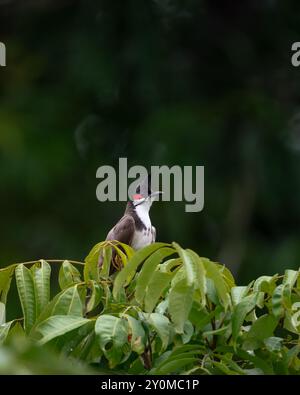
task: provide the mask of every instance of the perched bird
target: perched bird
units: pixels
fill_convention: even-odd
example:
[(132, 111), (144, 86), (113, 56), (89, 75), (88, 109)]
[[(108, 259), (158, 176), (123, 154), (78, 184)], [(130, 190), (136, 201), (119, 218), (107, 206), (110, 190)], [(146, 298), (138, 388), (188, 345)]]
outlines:
[[(152, 226), (149, 214), (149, 211), (154, 200), (156, 200), (158, 196), (162, 194), (160, 191), (152, 192), (150, 185), (150, 177), (146, 178), (137, 189), (137, 194), (133, 195), (132, 200), (128, 201), (125, 212), (121, 219), (117, 223), (109, 232), (105, 240), (116, 240), (131, 246), (135, 251), (155, 242), (156, 237), (156, 230), (154, 226)], [(99, 255), (99, 266), (101, 266), (103, 261), (102, 254)], [(114, 251), (112, 259), (116, 256)]]

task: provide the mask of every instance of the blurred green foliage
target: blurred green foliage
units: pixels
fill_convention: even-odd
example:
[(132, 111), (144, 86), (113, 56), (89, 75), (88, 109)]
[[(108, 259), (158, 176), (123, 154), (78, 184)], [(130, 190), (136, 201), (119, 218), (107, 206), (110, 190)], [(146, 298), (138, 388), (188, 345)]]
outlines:
[(59, 258), (82, 259), (95, 243), (104, 239), (108, 230), (122, 214), (124, 203), (99, 203), (96, 199), (96, 168), (105, 164), (117, 166), (119, 157), (128, 157), (129, 165), (205, 165), (205, 207), (203, 212), (191, 214), (184, 212), (184, 202), (156, 203), (152, 210), (153, 222), (158, 230), (158, 240), (168, 242), (175, 240), (227, 265), (237, 276), (239, 283), (245, 283), (256, 277), (298, 267), (300, 255), (299, 231), (300, 209), (300, 135), (299, 114), (300, 70), (291, 66), (291, 45), (300, 38), (299, 2), (262, 0), (220, 5), (218, 1), (138, 0), (92, 1), (77, 0), (20, 2), (9, 0), (0, 3), (0, 38), (7, 46), (7, 67), (0, 69), (0, 158), (1, 212), (0, 266), (38, 258)]

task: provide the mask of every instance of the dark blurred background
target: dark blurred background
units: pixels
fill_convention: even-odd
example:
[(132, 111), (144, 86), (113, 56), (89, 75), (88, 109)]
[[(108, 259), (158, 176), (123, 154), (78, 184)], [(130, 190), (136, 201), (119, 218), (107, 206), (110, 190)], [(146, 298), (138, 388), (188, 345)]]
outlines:
[(157, 202), (152, 209), (152, 219), (158, 230), (158, 240), (169, 242), (175, 240), (184, 247), (195, 249), (199, 254), (224, 263), (233, 270), (239, 283), (244, 284), (256, 277), (299, 267), (300, 253), (300, 69), (291, 65), (291, 44), (300, 40), (300, 1), (259, 0), (222, 2), (197, 0), (162, 0), (66, 1), (34, 0), (26, 1), (0, 0), (0, 40), (7, 46), (7, 67), (0, 67), (0, 157), (1, 211), (0, 266), (40, 258), (65, 258), (83, 260), (93, 245), (105, 238), (107, 232), (123, 212), (125, 203), (98, 202), (96, 198), (96, 169), (105, 164), (117, 167), (119, 157), (128, 157), (128, 165), (205, 165), (205, 207), (201, 213), (186, 213), (182, 202)]

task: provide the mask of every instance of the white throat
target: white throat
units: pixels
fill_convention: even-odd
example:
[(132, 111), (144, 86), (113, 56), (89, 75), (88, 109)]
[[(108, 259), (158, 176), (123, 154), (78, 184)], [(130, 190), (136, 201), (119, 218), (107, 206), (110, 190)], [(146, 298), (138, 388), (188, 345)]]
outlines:
[(149, 214), (149, 209), (150, 211), (151, 204), (144, 203), (144, 204), (137, 205), (135, 209), (136, 213), (144, 224), (145, 224), (146, 227), (151, 227), (151, 222)]

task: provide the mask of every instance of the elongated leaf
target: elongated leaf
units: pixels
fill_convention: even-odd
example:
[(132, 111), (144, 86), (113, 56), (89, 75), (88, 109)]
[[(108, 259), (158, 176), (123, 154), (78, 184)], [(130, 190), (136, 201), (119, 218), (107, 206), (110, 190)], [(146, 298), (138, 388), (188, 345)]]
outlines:
[(99, 341), (100, 347), (102, 351), (108, 360), (110, 368), (114, 368), (118, 364), (120, 363), (123, 358), (124, 352), (124, 347), (128, 340), (128, 329), (127, 324), (125, 320), (121, 318), (105, 314), (98, 317), (95, 326), (95, 332), (98, 337)]
[(299, 270), (295, 271), (296, 270), (285, 270), (284, 278), (283, 279), (282, 284), (284, 285), (288, 284), (291, 289), (295, 284), (299, 275)]
[(112, 247), (109, 245), (106, 247), (101, 248), (102, 259), (103, 259), (102, 267), (100, 268), (99, 277), (103, 278), (107, 278), (109, 277), (110, 269), (112, 262)]
[(10, 288), (12, 278), (14, 274), (15, 268), (17, 265), (14, 264), (2, 269), (0, 269), (0, 302), (6, 303), (7, 297), (8, 292)]
[(83, 313), (83, 307), (81, 299), (78, 292), (77, 285), (66, 289), (62, 291), (51, 300), (42, 312), (38, 318), (35, 325), (32, 329), (31, 336), (33, 336), (37, 325), (48, 318), (53, 315), (70, 315), (75, 316), (82, 317)]
[(124, 243), (118, 242), (117, 245), (122, 247), (125, 252), (126, 255), (128, 260), (131, 259), (135, 252), (133, 248), (128, 245)]
[(163, 259), (172, 254), (174, 254), (174, 249), (169, 247), (162, 247), (149, 256), (144, 263), (142, 268), (137, 279), (135, 295), (136, 300), (142, 305), (143, 303), (147, 287), (157, 267), (162, 261)]
[(177, 333), (184, 333), (184, 323), (188, 318), (190, 311), (192, 307), (194, 290), (194, 284), (189, 285), (185, 278), (175, 284), (171, 289), (169, 295), (169, 312), (171, 316), (172, 322), (174, 323), (175, 329)]
[(239, 334), (240, 330), (241, 327), (244, 321), (247, 314), (253, 309), (254, 309), (257, 301), (258, 295), (258, 293), (255, 293), (246, 297), (237, 305), (234, 308), (232, 316), (232, 336), (234, 341), (236, 340)]
[(227, 284), (224, 280), (221, 272), (217, 265), (206, 258), (201, 258), (205, 269), (207, 277), (209, 277), (213, 282), (218, 295), (224, 307), (226, 308), (229, 306), (230, 298), (229, 292), (229, 288)]
[(196, 272), (194, 260), (192, 258), (190, 253), (181, 248), (178, 244), (173, 242), (173, 245), (178, 253), (178, 254), (182, 260), (183, 264), (183, 266), (185, 269), (185, 275), (187, 283), (188, 286), (192, 286), (195, 284), (196, 280)]
[(61, 290), (63, 290), (68, 287), (77, 283), (81, 283), (81, 275), (77, 268), (73, 265), (67, 260), (65, 260), (62, 264), (59, 271), (59, 283)]
[(15, 321), (10, 321), (10, 322), (0, 325), (0, 345), (2, 345), (6, 339), (8, 335), (9, 331), (11, 327), (14, 322)]
[(0, 302), (0, 325), (4, 324), (6, 321), (6, 305), (4, 303)]
[(207, 290), (206, 283), (206, 271), (204, 267), (203, 263), (200, 257), (193, 251), (188, 249), (187, 251), (190, 256), (194, 262), (195, 278), (195, 284), (194, 288), (200, 290), (201, 300), (201, 304), (203, 307), (206, 303), (206, 294)]
[(103, 290), (100, 285), (95, 282), (96, 281), (92, 281), (89, 283), (89, 287), (91, 291), (91, 294), (86, 307), (86, 312), (90, 312), (91, 311), (97, 307), (101, 301), (102, 296), (103, 294)]
[(43, 337), (39, 340), (39, 344), (44, 344), (57, 337), (65, 334), (73, 330), (89, 323), (90, 321), (87, 319), (75, 316), (67, 316), (55, 315), (48, 318), (37, 326), (36, 331), (40, 333)]
[(145, 298), (145, 311), (148, 312), (152, 312), (153, 310), (157, 304), (164, 291), (168, 286), (171, 280), (174, 275), (174, 273), (167, 272), (163, 272), (159, 270), (157, 270), (153, 275), (147, 287)]
[(34, 286), (32, 272), (22, 264), (21, 264), (16, 267), (15, 272), (18, 291), (23, 313), (24, 317), (24, 328), (27, 334), (29, 333), (35, 322), (36, 318), (36, 302)]
[(99, 259), (100, 253), (102, 249), (105, 245), (105, 242), (100, 242), (94, 246), (88, 255), (85, 259), (84, 274), (84, 281), (93, 280), (98, 281), (99, 279)]
[(272, 310), (273, 314), (276, 318), (280, 318), (284, 315), (283, 298), (283, 292), (285, 285), (283, 284), (278, 285), (273, 293), (272, 298)]
[(116, 300), (122, 287), (126, 286), (131, 280), (134, 276), (139, 265), (148, 257), (157, 250), (163, 247), (169, 247), (171, 244), (163, 243), (154, 243), (142, 249), (137, 251), (130, 260), (124, 268), (119, 272), (114, 281), (113, 295)]
[(82, 316), (82, 312), (83, 306), (78, 292), (78, 288), (75, 284), (75, 286), (69, 288), (59, 295), (59, 296), (53, 305), (51, 311), (51, 315), (60, 315), (62, 314), (67, 315), (78, 316)]
[(36, 317), (38, 317), (41, 312), (49, 302), (50, 296), (50, 282), (51, 268), (49, 264), (44, 260), (39, 261), (33, 267), (32, 265), (31, 271), (33, 276), (35, 296), (36, 306)]
[(190, 357), (186, 357), (178, 358), (175, 360), (170, 361), (165, 363), (160, 367), (156, 369), (151, 372), (152, 374), (163, 375), (180, 372), (183, 368), (196, 363), (200, 360), (197, 360), (199, 359), (192, 356)]

